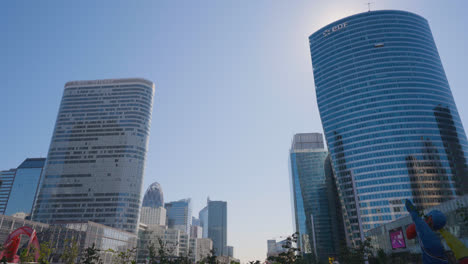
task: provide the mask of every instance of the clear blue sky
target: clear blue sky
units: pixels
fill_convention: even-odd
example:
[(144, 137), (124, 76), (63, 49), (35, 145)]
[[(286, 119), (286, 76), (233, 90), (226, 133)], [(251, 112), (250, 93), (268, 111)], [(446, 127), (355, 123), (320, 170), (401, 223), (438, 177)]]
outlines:
[[(0, 106), (0, 170), (15, 167), (27, 157), (46, 156), (65, 82), (75, 80), (133, 77), (144, 77), (156, 83), (156, 89), (149, 149), (144, 184), (144, 189), (155, 180), (162, 185), (166, 202), (188, 197), (193, 198), (195, 214), (205, 205), (207, 195), (212, 199), (228, 201), (228, 243), (235, 247), (235, 255), (243, 260), (265, 259), (267, 239), (292, 234), (292, 225), (288, 173), (288, 152), (293, 134), (300, 132), (321, 132), (322, 128), (316, 104), (308, 41), (308, 35), (334, 20), (367, 10), (366, 1), (271, 0), (87, 1), (11, 1), (0, 2), (0, 69), (2, 102)], [(373, 1), (372, 9), (398, 9), (412, 11), (425, 17), (429, 20), (463, 123), (467, 124), (468, 114), (466, 72), (468, 58), (467, 1), (406, 1)]]

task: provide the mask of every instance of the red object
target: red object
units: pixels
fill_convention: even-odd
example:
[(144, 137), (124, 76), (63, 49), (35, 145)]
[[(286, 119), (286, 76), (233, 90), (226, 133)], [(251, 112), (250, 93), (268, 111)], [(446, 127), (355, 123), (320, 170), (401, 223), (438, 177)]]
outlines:
[(417, 236), (416, 227), (414, 223), (410, 225), (406, 228), (406, 233), (407, 239), (413, 239)]
[(35, 261), (37, 261), (39, 257), (39, 243), (36, 235), (36, 231), (30, 227), (24, 226), (13, 231), (7, 238), (3, 245), (4, 249), (0, 254), (0, 260), (5, 256), (8, 262), (17, 263), (19, 262), (19, 257), (17, 254), (21, 239), (21, 235), (25, 235), (29, 236), (29, 240), (27, 248), (28, 252), (32, 244), (35, 250)]

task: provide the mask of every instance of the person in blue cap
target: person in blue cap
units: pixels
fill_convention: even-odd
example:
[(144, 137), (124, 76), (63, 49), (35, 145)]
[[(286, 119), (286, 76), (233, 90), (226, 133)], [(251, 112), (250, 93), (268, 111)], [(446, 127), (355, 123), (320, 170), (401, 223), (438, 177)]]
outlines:
[(418, 236), (421, 249), (422, 255), (423, 264), (437, 264), (441, 263), (446, 264), (448, 263), (444, 248), (438, 235), (434, 232), (444, 227), (446, 223), (446, 218), (444, 214), (438, 210), (434, 210), (430, 212), (424, 221), (419, 215), (418, 212), (412, 202), (406, 199), (405, 204), (407, 210), (410, 214), (412, 219), (415, 224), (417, 236)]

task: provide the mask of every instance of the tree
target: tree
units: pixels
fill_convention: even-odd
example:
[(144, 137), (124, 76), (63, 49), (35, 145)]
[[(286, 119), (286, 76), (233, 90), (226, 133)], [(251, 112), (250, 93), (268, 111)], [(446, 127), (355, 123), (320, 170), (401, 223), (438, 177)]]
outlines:
[(28, 249), (26, 248), (24, 248), (21, 252), (19, 256), (20, 260), (20, 263), (30, 262), (34, 262), (35, 261), (33, 252), (28, 252)]
[(371, 238), (367, 238), (359, 244), (358, 247), (354, 248), (349, 248), (345, 245), (342, 245), (340, 251), (339, 257), (340, 261), (346, 261), (347, 264), (360, 264), (364, 263), (368, 259), (373, 257), (372, 252)]
[(218, 262), (216, 255), (216, 253), (215, 249), (213, 249), (209, 252), (211, 253), (198, 263), (205, 264), (217, 264)]
[(133, 249), (128, 249), (125, 251), (123, 251), (117, 252), (111, 249), (109, 249), (107, 250), (112, 253), (116, 253), (118, 254), (114, 257), (113, 262), (115, 264), (135, 264), (136, 262), (135, 258), (136, 254), (136, 248), (131, 248)]
[(39, 264), (48, 264), (50, 263), (49, 260), (52, 253), (52, 249), (49, 242), (42, 242), (40, 245), (39, 255), (39, 259), (38, 260)]
[(273, 262), (275, 263), (284, 264), (303, 263), (303, 257), (301, 256), (301, 252), (300, 248), (296, 247), (293, 245), (297, 245), (299, 233), (297, 232), (286, 238), (287, 242), (282, 247), (286, 250), (277, 256), (272, 256), (268, 257), (268, 260)]
[(100, 257), (100, 253), (99, 255), (100, 250), (96, 248), (94, 242), (93, 245), (90, 247), (86, 248), (83, 256), (81, 262), (81, 264), (101, 264), (103, 263)]
[(76, 262), (76, 260), (79, 254), (79, 247), (77, 242), (76, 239), (73, 238), (70, 240), (67, 239), (65, 242), (65, 246), (62, 254), (60, 258), (63, 263), (66, 264), (75, 264)]

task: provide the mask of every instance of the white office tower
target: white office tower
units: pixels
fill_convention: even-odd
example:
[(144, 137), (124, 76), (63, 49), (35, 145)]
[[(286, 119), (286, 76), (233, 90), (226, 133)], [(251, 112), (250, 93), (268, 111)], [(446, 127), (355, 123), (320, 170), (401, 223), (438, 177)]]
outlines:
[(211, 239), (207, 238), (192, 238), (191, 236), (190, 241), (190, 245), (189, 256), (191, 260), (198, 263), (200, 261), (211, 255), (211, 251), (213, 246), (213, 243)]
[(140, 223), (141, 223), (148, 225), (166, 225), (166, 209), (162, 207), (156, 208), (147, 207), (143, 207), (141, 208), (140, 219)]
[(142, 185), (150, 128), (153, 98), (155, 88), (152, 82), (138, 78), (131, 79), (117, 79), (86, 81), (74, 81), (66, 83), (49, 150), (39, 194), (32, 215), (33, 220), (48, 223), (82, 222), (91, 221), (135, 233), (137, 231)]

